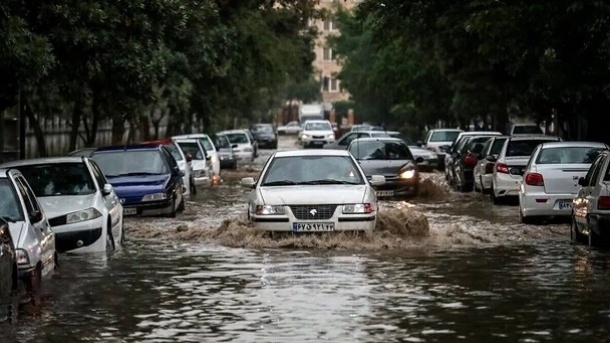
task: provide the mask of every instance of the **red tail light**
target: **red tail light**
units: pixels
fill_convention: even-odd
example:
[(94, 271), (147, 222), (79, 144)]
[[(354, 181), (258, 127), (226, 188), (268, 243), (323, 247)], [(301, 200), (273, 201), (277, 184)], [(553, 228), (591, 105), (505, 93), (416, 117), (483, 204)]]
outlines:
[(485, 174), (489, 174), (493, 173), (493, 169), (495, 164), (493, 163), (486, 163), (485, 168)]
[(598, 199), (597, 206), (599, 210), (610, 210), (610, 196), (600, 196)]
[(496, 166), (496, 171), (499, 173), (509, 174), (509, 170), (507, 165), (503, 163), (497, 163)]
[(465, 157), (464, 163), (468, 166), (475, 166), (477, 163), (477, 158), (471, 155), (469, 155)]
[(527, 175), (526, 173), (524, 180), (527, 185), (536, 186), (544, 186), (544, 179), (542, 175), (538, 173), (528, 173)]

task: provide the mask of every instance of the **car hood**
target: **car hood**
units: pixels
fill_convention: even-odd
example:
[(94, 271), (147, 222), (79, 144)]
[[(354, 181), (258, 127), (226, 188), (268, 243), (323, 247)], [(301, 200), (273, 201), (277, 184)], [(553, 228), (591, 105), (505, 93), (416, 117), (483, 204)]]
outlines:
[(164, 174), (160, 175), (127, 176), (110, 177), (106, 179), (113, 185), (116, 194), (120, 197), (131, 196), (135, 196), (143, 194), (147, 194), (156, 191), (160, 191), (164, 190), (170, 178), (170, 174)]
[(366, 185), (320, 185), (302, 186), (299, 185), (295, 186), (283, 186), (263, 187), (258, 188), (264, 204), (284, 204), (288, 205), (299, 204), (335, 204), (360, 203), (363, 201), (367, 187)]
[(436, 154), (426, 149), (421, 148), (417, 146), (409, 146), (409, 150), (411, 151), (413, 155), (418, 156), (432, 158), (432, 157), (436, 157)]
[(304, 130), (300, 133), (308, 135), (328, 135), (333, 134), (335, 133), (331, 130), (322, 130), (308, 131)]
[(359, 163), (365, 174), (368, 177), (372, 175), (397, 176), (400, 169), (408, 163), (410, 162), (414, 165), (414, 162), (410, 160), (360, 160)]
[(68, 213), (92, 207), (94, 204), (97, 193), (87, 195), (61, 196), (38, 197), (38, 199), (48, 219), (64, 215)]

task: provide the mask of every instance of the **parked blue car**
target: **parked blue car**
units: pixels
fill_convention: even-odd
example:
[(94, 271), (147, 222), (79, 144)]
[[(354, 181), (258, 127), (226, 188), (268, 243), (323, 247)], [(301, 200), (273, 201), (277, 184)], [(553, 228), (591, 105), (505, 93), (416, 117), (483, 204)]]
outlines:
[(136, 145), (109, 146), (96, 149), (90, 157), (100, 166), (108, 181), (113, 187), (123, 206), (124, 215), (128, 216), (139, 215), (149, 215), (175, 217), (177, 212), (181, 212), (185, 209), (183, 174), (173, 156), (165, 147), (153, 144), (140, 144)]

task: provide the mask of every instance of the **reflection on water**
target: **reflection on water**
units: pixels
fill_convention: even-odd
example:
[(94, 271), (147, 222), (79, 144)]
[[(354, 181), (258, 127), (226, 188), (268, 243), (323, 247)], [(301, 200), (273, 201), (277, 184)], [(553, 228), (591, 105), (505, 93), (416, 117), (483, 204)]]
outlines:
[(118, 342), (201, 342), (224, 341), (249, 342), (451, 342), (456, 341), (483, 342), (505, 338), (507, 342), (560, 342), (597, 341), (605, 337), (610, 304), (606, 291), (610, 280), (607, 270), (610, 260), (609, 254), (579, 249), (557, 242), (543, 245), (429, 251), (404, 255), (360, 255), (318, 252), (258, 251), (220, 248), (211, 246), (130, 244), (125, 250), (108, 260), (97, 257), (65, 257), (64, 269), (43, 291), (50, 296), (38, 303), (38, 315), (32, 316), (23, 307), (16, 324), (0, 326), (3, 338), (21, 342), (66, 342), (89, 341)]

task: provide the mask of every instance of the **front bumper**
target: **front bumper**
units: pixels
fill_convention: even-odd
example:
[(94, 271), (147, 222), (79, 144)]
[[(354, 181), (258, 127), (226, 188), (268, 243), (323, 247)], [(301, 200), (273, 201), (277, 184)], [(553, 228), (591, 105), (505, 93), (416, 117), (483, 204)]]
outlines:
[(251, 152), (235, 152), (234, 154), (237, 161), (252, 161), (254, 158), (254, 153), (253, 151)]
[(334, 231), (320, 231), (323, 232), (350, 231), (366, 231), (370, 232), (374, 230), (376, 223), (376, 212), (369, 214), (357, 214), (347, 215), (343, 214), (337, 215), (340, 211), (339, 206), (333, 216), (326, 220), (301, 220), (296, 218), (293, 214), (289, 212), (285, 215), (251, 215), (250, 220), (253, 227), (257, 230), (279, 232), (291, 232), (300, 233), (308, 231), (301, 231), (297, 232), (293, 231), (293, 223), (334, 223)]
[(52, 226), (52, 229), (56, 236), (56, 250), (59, 252), (65, 252), (72, 251), (77, 249), (91, 251), (105, 251), (106, 241), (100, 242), (105, 236), (103, 230), (104, 226), (106, 225), (104, 216), (91, 220), (68, 224), (56, 225)]
[(195, 186), (210, 186), (212, 182), (210, 174), (212, 174), (202, 170), (201, 171), (197, 170), (195, 171), (194, 172), (194, 182)]
[[(559, 194), (548, 194), (544, 192), (530, 192), (521, 190), (519, 193), (520, 208), (524, 216), (571, 216), (572, 212), (571, 204), (576, 194), (567, 193)], [(570, 206), (566, 208), (564, 204), (570, 204)]]
[(330, 144), (335, 142), (335, 140), (333, 139), (310, 139), (301, 140), (304, 148), (313, 147), (322, 147), (326, 144)]
[(260, 139), (259, 141), (258, 139), (259, 148), (275, 148), (277, 145), (277, 140), (273, 139)]
[[(145, 202), (134, 204), (123, 204), (123, 212), (124, 216), (132, 216), (139, 215), (143, 216), (150, 215), (162, 215), (172, 213), (174, 204), (172, 199), (165, 199), (167, 200)], [(135, 213), (132, 212), (135, 211)]]
[(376, 197), (381, 198), (404, 197), (413, 196), (417, 195), (418, 189), (419, 179), (415, 178), (402, 180), (403, 179), (390, 179), (386, 178), (386, 183), (382, 185), (375, 187)]
[(502, 197), (519, 196), (519, 183), (521, 180), (521, 176), (514, 175), (501, 173), (496, 173), (494, 178), (492, 175), (493, 183), (493, 190), (495, 197)]
[(223, 168), (233, 168), (236, 166), (237, 162), (237, 161), (235, 157), (236, 156), (222, 155), (220, 157), (220, 167)]

